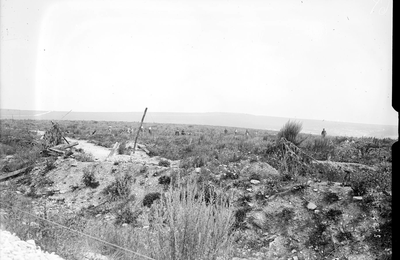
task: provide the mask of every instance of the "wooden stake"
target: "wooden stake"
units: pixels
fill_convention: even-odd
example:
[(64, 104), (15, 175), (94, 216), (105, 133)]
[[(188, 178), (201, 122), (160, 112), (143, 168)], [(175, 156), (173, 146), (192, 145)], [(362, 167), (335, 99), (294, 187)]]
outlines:
[(146, 107), (143, 115), (141, 121), (140, 125), (138, 129), (134, 144), (133, 150), (131, 154), (134, 154), (135, 152), (137, 141), (142, 125), (147, 111), (147, 107)]

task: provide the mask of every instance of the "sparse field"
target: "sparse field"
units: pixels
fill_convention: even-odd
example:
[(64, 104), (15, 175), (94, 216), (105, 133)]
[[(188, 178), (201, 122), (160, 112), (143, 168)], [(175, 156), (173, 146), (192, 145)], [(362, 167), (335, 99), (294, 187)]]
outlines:
[[(277, 136), (286, 136), (272, 131), (249, 129), (249, 136), (245, 135), (246, 129), (227, 128), (210, 126), (153, 124), (145, 124), (138, 140), (140, 147), (133, 152), (133, 142), (139, 127), (139, 123), (90, 121), (59, 121), (59, 128), (65, 137), (81, 142), (88, 141), (107, 154), (117, 141), (120, 145), (115, 154), (105, 160), (97, 160), (90, 148), (70, 147), (68, 152), (58, 156), (44, 152), (49, 146), (49, 138), (43, 140), (32, 130), (49, 131), (53, 129), (51, 121), (15, 120), (1, 120), (0, 153), (0, 178), (21, 169), (18, 175), (0, 181), (0, 219), (2, 228), (15, 233), (22, 239), (34, 239), (45, 251), (53, 251), (67, 259), (79, 259), (101, 257), (111, 259), (208, 259), (392, 259), (392, 176), (391, 139), (326, 137), (297, 134), (291, 142)], [(91, 238), (57, 226), (49, 220), (91, 236)], [(109, 243), (100, 242), (93, 237)]]

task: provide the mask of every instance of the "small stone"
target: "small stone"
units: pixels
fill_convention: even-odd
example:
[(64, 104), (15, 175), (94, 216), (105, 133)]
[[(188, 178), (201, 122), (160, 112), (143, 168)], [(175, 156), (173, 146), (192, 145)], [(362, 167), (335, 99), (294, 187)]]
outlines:
[(316, 204), (315, 204), (311, 202), (310, 201), (307, 205), (307, 208), (310, 210), (315, 210), (317, 208)]
[(29, 245), (30, 244), (35, 247), (36, 247), (35, 241), (33, 240), (28, 240), (26, 241)]
[(313, 181), (309, 180), (307, 181), (307, 185), (309, 185), (313, 183), (311, 182)]
[(294, 255), (293, 260), (298, 260), (298, 258), (299, 257), (295, 256)]
[(255, 185), (259, 184), (261, 182), (258, 180), (253, 179), (249, 181), (251, 182), (250, 183), (254, 184)]
[(360, 201), (364, 199), (363, 198), (362, 196), (354, 196), (353, 199), (354, 200)]
[(313, 189), (314, 192), (317, 192), (319, 190), (317, 189)]
[(320, 214), (320, 210), (315, 210), (314, 213), (318, 214), (319, 212)]
[(293, 254), (297, 252), (296, 248), (295, 250), (294, 248), (291, 252), (292, 254), (293, 252)]

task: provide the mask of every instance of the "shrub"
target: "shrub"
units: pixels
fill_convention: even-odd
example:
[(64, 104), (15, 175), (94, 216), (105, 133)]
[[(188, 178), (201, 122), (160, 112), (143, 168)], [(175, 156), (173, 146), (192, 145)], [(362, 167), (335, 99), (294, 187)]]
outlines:
[(141, 210), (137, 210), (133, 211), (129, 208), (125, 208), (119, 212), (118, 213), (115, 222), (116, 225), (124, 224), (128, 224), (137, 225), (137, 219), (142, 212)]
[(110, 200), (115, 201), (119, 199), (128, 198), (130, 194), (130, 185), (132, 181), (132, 176), (128, 174), (123, 175), (125, 176), (117, 176), (114, 182), (112, 183), (104, 189), (103, 193), (108, 196), (109, 196)]
[(164, 167), (169, 167), (170, 165), (170, 161), (166, 160), (163, 160), (163, 159), (159, 161), (158, 165)]
[(162, 185), (169, 185), (171, 182), (171, 178), (168, 176), (164, 176), (166, 175), (162, 176), (158, 179), (158, 183)]
[(124, 141), (122, 142), (121, 142), (118, 148), (118, 154), (125, 154), (126, 150), (127, 150), (126, 147), (126, 142)]
[(85, 168), (84, 171), (84, 173), (82, 177), (82, 181), (86, 187), (97, 188), (99, 186), (99, 182), (97, 181), (96, 180), (94, 172), (94, 168), (88, 169), (90, 168)]
[(233, 241), (232, 226), (234, 221), (233, 210), (224, 200), (219, 200), (212, 204), (207, 205), (205, 198), (199, 190), (196, 179), (192, 178), (177, 189), (170, 188), (167, 196), (157, 204), (155, 208), (153, 225), (156, 239), (149, 247), (153, 252), (152, 256), (157, 259), (215, 259), (221, 255), (229, 256)]
[(329, 220), (333, 221), (337, 221), (338, 219), (343, 213), (341, 210), (335, 209), (330, 209), (330, 210), (326, 212), (326, 218)]
[(156, 200), (160, 199), (161, 195), (159, 192), (153, 192), (155, 193), (150, 193), (146, 194), (143, 200), (143, 206), (150, 207), (151, 207), (151, 206), (155, 200)]
[(297, 141), (297, 137), (300, 132), (301, 132), (302, 128), (302, 123), (298, 122), (293, 122), (289, 120), (280, 130), (278, 133), (278, 140), (279, 140), (283, 137), (289, 141), (295, 144), (296, 145), (298, 145), (302, 142), (298, 140)]
[(92, 155), (84, 152), (82, 152), (80, 153), (74, 154), (73, 156), (77, 161), (84, 162), (94, 162), (94, 159)]
[(55, 159), (50, 159), (46, 160), (46, 165), (44, 170), (44, 174), (47, 173), (52, 170), (56, 168), (55, 163)]
[(331, 204), (339, 200), (339, 198), (337, 194), (333, 192), (329, 192), (325, 193), (323, 200), (325, 202), (328, 204)]
[(362, 196), (366, 194), (367, 192), (368, 186), (367, 188), (368, 184), (366, 181), (362, 180), (354, 180), (353, 182), (352, 180), (351, 186), (352, 192), (354, 196)]
[(251, 211), (251, 207), (241, 207), (235, 211), (234, 217), (235, 217), (234, 229), (243, 229), (246, 227), (245, 222), (247, 214), (247, 213)]

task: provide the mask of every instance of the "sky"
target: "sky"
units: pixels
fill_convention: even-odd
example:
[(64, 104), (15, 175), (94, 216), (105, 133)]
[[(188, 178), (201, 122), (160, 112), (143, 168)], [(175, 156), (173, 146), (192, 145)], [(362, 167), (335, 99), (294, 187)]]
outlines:
[(391, 1), (383, 0), (204, 0), (177, 0), (161, 1), (151, 0), (113, 1), (91, 0), (1, 0), (0, 17), (1, 41), (0, 58), (0, 109), (91, 112), (141, 112), (148, 106), (148, 112), (221, 112), (361, 123), (398, 125), (398, 114), (391, 106), (392, 76), (392, 28), (393, 6)]

